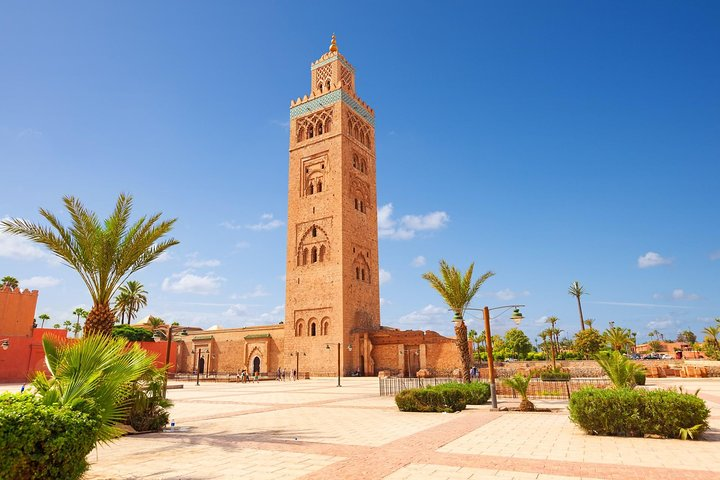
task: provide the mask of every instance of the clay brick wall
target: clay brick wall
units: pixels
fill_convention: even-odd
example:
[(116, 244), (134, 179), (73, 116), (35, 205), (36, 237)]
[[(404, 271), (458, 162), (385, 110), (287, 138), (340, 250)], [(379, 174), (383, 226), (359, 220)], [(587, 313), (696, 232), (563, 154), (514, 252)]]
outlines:
[(33, 323), (38, 296), (38, 290), (29, 291), (28, 289), (23, 290), (7, 288), (0, 288), (0, 335), (7, 336), (19, 336), (30, 337), (33, 335), (32, 330)]

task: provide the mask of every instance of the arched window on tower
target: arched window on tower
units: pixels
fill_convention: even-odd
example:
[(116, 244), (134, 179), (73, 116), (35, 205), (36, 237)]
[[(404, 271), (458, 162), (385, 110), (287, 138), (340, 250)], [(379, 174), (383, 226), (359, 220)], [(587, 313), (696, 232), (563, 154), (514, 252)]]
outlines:
[(361, 213), (365, 213), (364, 206), (364, 204), (362, 200), (360, 202), (360, 211)]
[(302, 336), (303, 334), (303, 325), (302, 321), (298, 321), (296, 329), (296, 336)]
[(312, 322), (310, 326), (310, 336), (316, 336), (317, 332), (316, 331), (316, 323), (314, 322)]
[(361, 280), (364, 281), (365, 279), (365, 272), (364, 268), (362, 269), (361, 270)]
[(312, 237), (317, 237), (317, 230), (316, 226), (313, 226), (312, 229), (311, 233)]
[(297, 142), (300, 142), (304, 140), (305, 138), (305, 130), (303, 127), (299, 127), (297, 131)]
[(322, 191), (322, 182), (320, 181), (318, 181), (317, 188), (317, 193), (321, 193)]
[(325, 132), (327, 133), (331, 131), (331, 119), (328, 118), (325, 123)]
[(329, 91), (330, 91), (331, 83), (330, 84), (330, 79), (327, 79), (326, 82), (326, 90)]
[(315, 137), (314, 136), (314, 134), (313, 125), (309, 125), (308, 128), (307, 139)]
[(319, 251), (319, 261), (322, 262), (324, 261), (325, 253), (326, 253), (326, 249), (325, 245), (321, 245)]
[(306, 248), (303, 250), (302, 265), (306, 265), (308, 260), (308, 249)]
[(358, 267), (356, 267), (356, 279), (360, 280), (360, 268)]
[(316, 263), (318, 260), (318, 252), (316, 247), (313, 247), (311, 251), (311, 263)]
[(323, 320), (321, 327), (321, 335), (327, 335), (328, 333), (329, 321), (327, 320)]
[(323, 123), (322, 121), (318, 121), (317, 128), (317, 133), (318, 135), (322, 135), (323, 133)]
[(321, 94), (323, 91), (323, 84), (324, 83), (320, 82), (317, 87)]
[(314, 186), (312, 182), (309, 184), (308, 191), (308, 195), (313, 195), (314, 193)]

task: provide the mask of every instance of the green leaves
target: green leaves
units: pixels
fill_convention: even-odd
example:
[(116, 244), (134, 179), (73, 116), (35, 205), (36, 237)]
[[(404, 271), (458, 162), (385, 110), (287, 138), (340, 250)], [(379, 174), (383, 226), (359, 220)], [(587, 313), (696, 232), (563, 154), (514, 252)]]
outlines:
[(64, 226), (54, 214), (45, 209), (40, 208), (40, 215), (49, 223), (51, 227), (40, 226), (22, 219), (3, 220), (0, 224), (6, 232), (22, 236), (45, 246), (66, 264), (77, 271), (86, 285), (95, 305), (107, 305), (115, 292), (128, 276), (148, 265), (169, 248), (179, 243), (176, 239), (161, 239), (171, 231), (176, 219), (160, 221), (161, 213), (141, 218), (131, 225), (129, 221), (132, 209), (132, 196), (121, 194), (111, 215), (102, 222), (75, 197), (67, 196), (63, 199), (65, 208), (71, 219), (70, 227)]
[(71, 344), (55, 344), (48, 335), (43, 338), (47, 365), (53, 376), (50, 380), (46, 380), (43, 374), (38, 374), (32, 382), (46, 405), (66, 406), (83, 411), (92, 411), (100, 415), (102, 424), (97, 433), (95, 441), (106, 442), (118, 436), (121, 432), (114, 425), (126, 417), (128, 410), (126, 400), (131, 392), (132, 383), (146, 373), (154, 360), (136, 345), (128, 348), (124, 339), (112, 339), (108, 337), (91, 335)]
[(597, 354), (596, 358), (597, 362), (609, 377), (615, 388), (622, 388), (629, 387), (631, 388), (635, 386), (635, 377), (637, 372), (643, 372), (644, 368), (625, 357), (617, 351), (608, 352), (604, 351)]
[(474, 266), (473, 262), (464, 274), (455, 267), (448, 264), (445, 260), (440, 260), (440, 278), (434, 272), (428, 272), (422, 275), (442, 297), (450, 309), (462, 318), (465, 309), (469, 304), (481, 286), (486, 280), (494, 275), (490, 270), (473, 282), (472, 277)]

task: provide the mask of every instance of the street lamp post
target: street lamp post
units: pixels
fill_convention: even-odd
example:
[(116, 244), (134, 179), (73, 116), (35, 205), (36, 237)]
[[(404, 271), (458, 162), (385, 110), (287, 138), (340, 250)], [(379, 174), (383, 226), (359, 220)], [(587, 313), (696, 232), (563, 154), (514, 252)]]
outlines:
[[(337, 344), (337, 387), (341, 387), (341, 358), (340, 354), (341, 350), (341, 345), (342, 345), (339, 341)], [(348, 344), (348, 351), (352, 351), (352, 344)], [(327, 349), (329, 350), (331, 344), (327, 343), (329, 344), (325, 344)]]
[[(518, 325), (524, 317), (520, 312), (519, 307), (525, 307), (525, 305), (509, 305), (490, 308), (486, 305), (482, 310), (484, 315), (484, 319), (486, 339), (486, 349), (489, 373), (488, 373), (490, 388), (492, 409), (497, 409), (497, 400), (495, 378), (491, 328), (490, 325), (490, 311), (494, 310), (515, 308), (510, 318)], [(467, 310), (480, 310), (482, 309), (467, 308)]]
[(197, 354), (196, 369), (196, 386), (199, 386), (200, 371), (199, 367), (199, 363), (203, 353), (208, 353), (209, 355), (209, 349), (203, 350), (202, 348), (198, 348), (197, 350), (198, 351), (194, 350), (192, 352), (193, 356), (196, 352)]
[[(170, 325), (166, 325), (164, 329), (163, 328), (157, 330), (165, 333), (167, 345), (166, 350), (165, 364), (166, 368), (165, 372), (163, 388), (163, 397), (166, 397), (168, 377), (169, 375), (170, 361), (170, 357), (172, 338), (173, 328), (179, 328), (181, 327)], [(160, 336), (154, 335), (153, 338), (156, 342), (161, 340)], [(181, 335), (187, 335), (187, 331), (183, 328), (181, 331)]]
[(305, 352), (301, 352), (296, 351), (290, 353), (290, 357), (295, 356), (296, 360), (296, 368), (295, 370), (296, 374), (295, 376), (296, 380), (299, 379), (299, 372), (300, 374), (299, 367), (299, 358), (301, 353), (302, 353), (303, 356), (307, 356)]

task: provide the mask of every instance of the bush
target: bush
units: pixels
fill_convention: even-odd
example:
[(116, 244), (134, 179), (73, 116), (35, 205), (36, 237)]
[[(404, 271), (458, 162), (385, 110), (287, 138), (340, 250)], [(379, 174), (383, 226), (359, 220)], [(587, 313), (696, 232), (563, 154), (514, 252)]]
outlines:
[(468, 405), (481, 405), (487, 402), (490, 397), (490, 384), (483, 382), (473, 382), (468, 384), (462, 383), (452, 382), (449, 383), (437, 385), (431, 388), (444, 391), (447, 390), (457, 390), (462, 393), (464, 402)]
[(147, 329), (139, 327), (133, 327), (129, 325), (119, 325), (113, 327), (112, 334), (112, 338), (123, 338), (129, 341), (153, 341), (153, 332)]
[(562, 371), (561, 369), (545, 369), (540, 372), (540, 379), (543, 381), (569, 381), (571, 376), (569, 372)]
[(570, 419), (589, 434), (616, 436), (642, 436), (650, 434), (676, 439), (682, 435), (682, 430), (692, 430), (699, 435), (708, 428), (709, 411), (703, 400), (696, 396), (667, 390), (644, 391), (627, 388), (607, 389), (598, 389), (591, 386), (571, 394), (569, 405)]
[(400, 411), (411, 412), (444, 412), (449, 413), (464, 410), (466, 406), (463, 394), (459, 389), (447, 388), (437, 388), (438, 386), (424, 388), (403, 390), (396, 395), (395, 400)]
[(634, 374), (634, 381), (635, 385), (639, 385), (644, 386), (646, 383), (646, 374), (642, 371), (636, 371)]
[(79, 479), (88, 468), (86, 456), (94, 448), (96, 433), (101, 424), (100, 415), (94, 415), (52, 405), (43, 405), (40, 399), (29, 394), (5, 394), (0, 395), (0, 478), (8, 480), (45, 479)]

